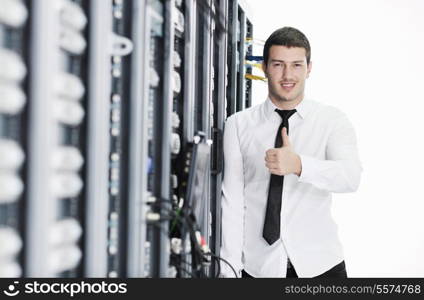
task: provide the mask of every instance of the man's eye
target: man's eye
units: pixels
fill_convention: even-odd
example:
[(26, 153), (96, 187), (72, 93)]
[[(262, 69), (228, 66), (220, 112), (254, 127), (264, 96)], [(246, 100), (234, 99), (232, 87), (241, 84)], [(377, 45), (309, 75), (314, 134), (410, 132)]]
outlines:
[(296, 67), (301, 67), (303, 65), (301, 64), (295, 64)]
[(275, 62), (274, 67), (278, 67), (281, 66), (281, 63), (276, 63)]

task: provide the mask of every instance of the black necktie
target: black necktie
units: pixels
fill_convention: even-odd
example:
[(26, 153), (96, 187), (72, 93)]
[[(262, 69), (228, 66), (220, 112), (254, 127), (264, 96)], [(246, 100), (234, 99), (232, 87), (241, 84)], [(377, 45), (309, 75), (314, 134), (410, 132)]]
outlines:
[[(264, 225), (263, 232), (263, 236), (270, 246), (280, 237), (280, 223), (281, 201), (282, 194), (283, 188), (284, 176), (282, 176), (271, 174), (269, 189), (266, 212)], [(276, 136), (275, 143), (275, 148), (279, 148), (283, 145), (282, 136), (282, 128), (286, 127), (288, 135), (289, 131), (289, 127), (288, 120), (296, 111), (295, 109), (291, 110), (282, 110), (274, 109), (282, 118), (282, 122), (278, 129)]]

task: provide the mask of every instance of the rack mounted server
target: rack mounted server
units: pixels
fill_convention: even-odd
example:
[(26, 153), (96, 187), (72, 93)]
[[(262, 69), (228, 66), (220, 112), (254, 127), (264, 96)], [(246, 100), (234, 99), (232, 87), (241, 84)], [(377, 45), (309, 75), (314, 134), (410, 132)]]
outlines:
[(252, 54), (252, 46), (245, 41), (253, 36), (253, 27), (243, 4), (236, 0), (2, 0), (0, 7), (0, 277), (215, 277), (219, 269), (213, 255), (219, 255), (220, 245), (221, 188), (223, 164), (222, 141), (225, 120), (230, 115), (251, 106), (252, 82), (244, 76), (252, 71), (245, 67), (245, 57)]

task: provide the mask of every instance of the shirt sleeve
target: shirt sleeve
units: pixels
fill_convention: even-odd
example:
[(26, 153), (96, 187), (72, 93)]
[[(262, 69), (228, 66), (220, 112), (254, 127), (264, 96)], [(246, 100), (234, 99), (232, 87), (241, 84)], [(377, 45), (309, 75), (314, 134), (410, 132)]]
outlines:
[(310, 156), (299, 154), (301, 160), (302, 168), (301, 174), (299, 177), (299, 182), (309, 183), (320, 189), (332, 192), (344, 193), (347, 192), (353, 192), (357, 190), (359, 186), (362, 167), (359, 158), (357, 147), (357, 141), (355, 131), (351, 123), (344, 113), (341, 117), (336, 119), (328, 139), (326, 150), (326, 159), (322, 160)]
[[(224, 171), (222, 189), (222, 232), (221, 236), (222, 240), (220, 256), (231, 264), (239, 278), (243, 268), (242, 257), (242, 252), (244, 225), (244, 180), (243, 163), (236, 123), (236, 116), (234, 115), (228, 118), (225, 124), (223, 145), (224, 157)], [(235, 274), (229, 265), (221, 260), (221, 277), (235, 277)]]

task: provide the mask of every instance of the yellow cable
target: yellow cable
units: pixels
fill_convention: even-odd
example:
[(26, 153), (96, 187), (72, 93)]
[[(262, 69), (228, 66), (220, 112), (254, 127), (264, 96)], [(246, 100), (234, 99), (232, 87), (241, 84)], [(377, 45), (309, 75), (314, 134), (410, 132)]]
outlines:
[(246, 59), (245, 64), (247, 64), (253, 66), (262, 70), (262, 65), (259, 63), (254, 62), (250, 61), (247, 61)]
[(246, 37), (245, 41), (248, 42), (253, 42), (257, 44), (263, 44), (261, 45), (265, 44), (265, 41), (264, 40), (256, 39), (255, 39), (251, 37)]
[(255, 75), (249, 74), (245, 74), (245, 78), (247, 79), (254, 80), (259, 80), (265, 82), (267, 81), (265, 77)]

